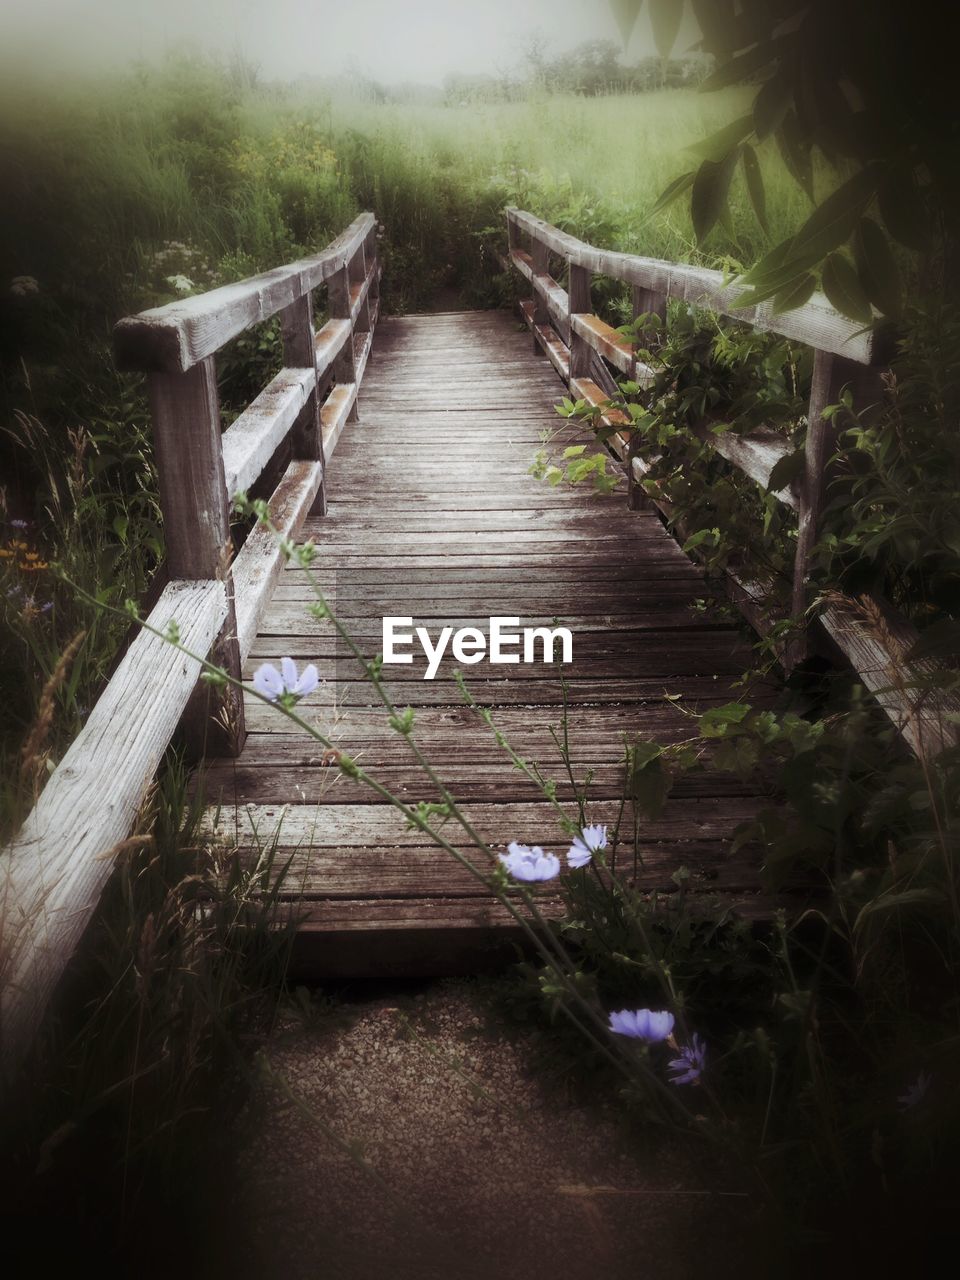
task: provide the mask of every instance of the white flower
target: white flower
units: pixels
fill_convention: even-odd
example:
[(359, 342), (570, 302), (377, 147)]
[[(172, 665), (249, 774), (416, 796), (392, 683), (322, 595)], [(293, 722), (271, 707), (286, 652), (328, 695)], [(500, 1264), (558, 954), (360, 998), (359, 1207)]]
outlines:
[(12, 278), (9, 292), (15, 296), (24, 297), (33, 294), (39, 294), (39, 286), (38, 282), (34, 277), (26, 275), (23, 275)]
[(508, 854), (498, 854), (499, 860), (514, 879), (529, 882), (550, 880), (560, 873), (560, 860), (553, 854), (545, 853), (539, 846), (529, 847), (512, 841), (508, 846)]
[(283, 657), (281, 661), (281, 669), (280, 673), (272, 664), (263, 663), (254, 674), (253, 683), (255, 690), (271, 702), (275, 702), (284, 696), (298, 699), (314, 691), (320, 683), (316, 667), (311, 663), (299, 675), (296, 663), (289, 657)]
[(581, 868), (589, 864), (595, 852), (605, 849), (607, 845), (607, 829), (605, 825), (591, 825), (583, 828), (581, 834), (575, 837), (567, 855), (568, 865), (572, 868)]
[(186, 276), (182, 274), (177, 274), (166, 277), (166, 281), (177, 293), (184, 294), (188, 293), (195, 288), (194, 282)]

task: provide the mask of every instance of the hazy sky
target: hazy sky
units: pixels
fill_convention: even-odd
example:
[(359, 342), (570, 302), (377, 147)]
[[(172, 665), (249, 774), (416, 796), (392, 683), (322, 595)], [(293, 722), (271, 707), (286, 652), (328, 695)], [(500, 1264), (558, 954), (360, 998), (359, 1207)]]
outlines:
[[(336, 74), (352, 67), (382, 81), (410, 80), (439, 83), (448, 72), (494, 72), (518, 64), (534, 31), (543, 35), (549, 50), (558, 52), (590, 38), (619, 38), (607, 0), (0, 0), (0, 48), (40, 70), (61, 68), (67, 62), (89, 69), (129, 64), (137, 58), (153, 58), (184, 41), (227, 54), (238, 49), (260, 67), (265, 78), (288, 78), (306, 74)], [(631, 57), (653, 51), (647, 16), (643, 12), (629, 50)]]

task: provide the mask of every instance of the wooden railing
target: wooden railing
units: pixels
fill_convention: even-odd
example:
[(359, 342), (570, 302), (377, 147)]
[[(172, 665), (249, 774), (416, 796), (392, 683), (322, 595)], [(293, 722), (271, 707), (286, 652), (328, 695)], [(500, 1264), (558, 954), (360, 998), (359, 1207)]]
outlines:
[[(233, 495), (251, 488), (275, 458), (293, 453), (269, 502), (273, 522), (284, 535), (293, 536), (306, 513), (325, 511), (324, 469), (347, 422), (357, 419), (357, 393), (370, 352), (379, 306), (379, 277), (374, 214), (364, 213), (322, 253), (276, 270), (122, 320), (114, 332), (118, 368), (147, 372), (170, 581), (146, 621), (162, 634), (173, 619), (185, 648), (218, 662), (238, 679), (282, 559), (275, 535), (257, 526), (234, 556), (229, 517)], [(16, 841), (3, 853), (0, 878), (0, 1066), (8, 1078), (21, 1062), (65, 967), (85, 930), (112, 869), (111, 851), (128, 836), (178, 723), (192, 753), (238, 752), (244, 737), (242, 700), (234, 690), (216, 694), (198, 680), (201, 665), (146, 629), (133, 642), (74, 742), (52, 774)], [(242, 331), (279, 313), (285, 366), (226, 431), (221, 432), (215, 353)], [(329, 321), (314, 333), (312, 290), (326, 284)]]
[[(523, 211), (507, 208), (508, 256), (501, 264), (518, 272), (532, 286), (533, 298), (519, 305), (538, 347), (549, 357), (574, 398), (600, 408), (603, 422), (614, 429), (608, 444), (625, 466), (631, 507), (643, 505), (645, 495), (640, 485), (650, 466), (637, 454), (637, 438), (626, 415), (608, 404), (618, 393), (616, 375), (642, 384), (653, 376), (622, 335), (592, 312), (591, 279), (595, 272), (630, 285), (634, 316), (652, 313), (665, 320), (668, 298), (679, 299), (814, 347), (814, 368), (807, 420), (804, 473), (800, 482), (778, 492), (776, 498), (797, 513), (798, 531), (791, 592), (791, 614), (803, 638), (788, 643), (781, 656), (791, 667), (806, 650), (812, 627), (820, 625), (858, 673), (915, 753), (930, 756), (955, 740), (956, 732), (946, 715), (957, 710), (956, 703), (921, 687), (932, 673), (931, 663), (905, 664), (904, 657), (918, 637), (914, 628), (877, 597), (870, 600), (877, 624), (860, 612), (829, 603), (809, 619), (810, 570), (835, 436), (823, 410), (839, 401), (844, 386), (852, 391), (855, 404), (877, 387), (877, 374), (884, 357), (874, 331), (842, 316), (818, 292), (802, 307), (777, 315), (770, 303), (737, 308), (738, 289), (716, 271), (596, 248)], [(774, 466), (795, 447), (784, 434), (769, 428), (746, 435), (709, 433), (709, 442), (723, 458), (766, 489)], [(734, 568), (727, 570), (730, 595), (756, 630), (765, 633), (773, 620), (767, 605), (771, 584), (744, 580)], [(670, 515), (669, 504), (655, 495), (653, 500)]]

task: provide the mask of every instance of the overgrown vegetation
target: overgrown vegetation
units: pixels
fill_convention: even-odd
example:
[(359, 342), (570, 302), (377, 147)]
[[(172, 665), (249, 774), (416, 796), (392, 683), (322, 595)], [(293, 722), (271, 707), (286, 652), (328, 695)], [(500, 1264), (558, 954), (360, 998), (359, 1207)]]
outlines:
[[(921, 649), (948, 664), (937, 685), (956, 686), (959, 543), (957, 512), (960, 323), (954, 306), (929, 291), (901, 315), (900, 280), (929, 284), (936, 263), (907, 257), (917, 205), (892, 199), (892, 177), (906, 181), (927, 153), (842, 156), (838, 171), (796, 134), (784, 86), (759, 123), (753, 89), (723, 88), (710, 100), (682, 90), (574, 99), (549, 93), (556, 83), (592, 94), (584, 64), (543, 69), (539, 85), (517, 102), (471, 94), (469, 108), (328, 101), (193, 60), (38, 102), (27, 85), (8, 88), (0, 119), (5, 198), (0, 255), (3, 460), (2, 828), (15, 828), (101, 688), (127, 620), (119, 603), (143, 595), (164, 554), (143, 388), (112, 370), (109, 327), (121, 315), (269, 267), (325, 244), (361, 209), (374, 208), (383, 225), (384, 296), (393, 311), (428, 307), (441, 288), (474, 305), (502, 303), (511, 292), (486, 255), (505, 203), (516, 203), (596, 244), (752, 273), (747, 282), (786, 305), (809, 295), (819, 271), (831, 297), (856, 316), (872, 301), (903, 320), (894, 368), (874, 405), (835, 407), (840, 446), (816, 564), (821, 589), (881, 590), (926, 633)], [(624, 744), (624, 819), (587, 866), (565, 878), (569, 915), (557, 931), (542, 926), (520, 1004), (564, 1025), (571, 1063), (619, 1089), (631, 1118), (672, 1122), (732, 1146), (799, 1226), (866, 1242), (850, 1225), (885, 1211), (930, 1227), (948, 1208), (930, 1189), (947, 1188), (957, 1133), (958, 803), (958, 750), (913, 759), (857, 684), (804, 672), (776, 709), (735, 702), (691, 721), (689, 740), (677, 748), (635, 740)], [(11, 1147), (77, 1177), (99, 1139), (124, 1158), (101, 1171), (123, 1204), (177, 1178), (176, 1140), (238, 1066), (234, 1051), (284, 970), (263, 880), (201, 872), (183, 818), (184, 780), (177, 764), (165, 774), (151, 819), (122, 860), (87, 961), (93, 971), (82, 1020), (63, 1022), (44, 1108)], [(633, 329), (656, 373), (651, 387), (624, 384), (621, 395), (650, 466), (647, 483), (710, 569), (731, 566), (776, 585), (789, 572), (796, 533), (791, 513), (721, 461), (709, 442), (714, 433), (774, 425), (801, 445), (810, 375), (809, 351), (675, 305), (664, 328), (646, 321)], [(741, 835), (762, 847), (771, 892), (816, 887), (818, 907), (763, 932), (702, 910), (679, 870), (673, 895), (645, 894), (636, 832), (660, 811), (680, 773), (708, 768), (766, 781), (771, 803)], [(605, 1011), (622, 1004), (668, 1009), (676, 1019), (675, 1053), (707, 1045), (693, 1084), (667, 1080), (660, 1041), (613, 1048)], [(276, 326), (245, 335), (220, 365), (225, 414), (246, 402), (278, 358)], [(676, 152), (704, 134), (718, 111), (738, 121), (672, 191), (693, 191), (692, 219), (677, 203), (651, 218), (658, 196), (676, 177)], [(407, 813), (454, 857), (455, 800)], [(566, 478), (613, 481), (606, 453), (569, 457)], [(810, 215), (807, 190), (841, 187), (828, 236)], [(600, 282), (595, 303), (615, 323), (629, 321), (623, 291)], [(782, 132), (792, 175), (744, 140)], [(572, 841), (590, 819), (589, 791), (556, 821)], [(880, 247), (868, 210), (874, 198), (899, 248)], [(499, 893), (508, 889), (506, 872), (480, 861), (477, 874)], [(53, 564), (104, 608), (81, 608)], [(414, 738), (413, 716), (387, 706), (397, 732)], [(797, 453), (776, 471), (771, 491), (797, 476)], [(849, 186), (852, 161), (869, 170), (870, 182)], [(357, 763), (337, 755), (340, 770), (357, 779)]]

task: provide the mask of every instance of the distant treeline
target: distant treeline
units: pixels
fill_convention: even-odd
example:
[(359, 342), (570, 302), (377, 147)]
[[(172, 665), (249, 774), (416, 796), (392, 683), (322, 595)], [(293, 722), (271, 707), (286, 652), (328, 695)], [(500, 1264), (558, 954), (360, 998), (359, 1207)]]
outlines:
[[(535, 90), (594, 97), (615, 94), (633, 93), (698, 84), (712, 70), (713, 58), (697, 53), (665, 60), (657, 56), (644, 57), (633, 63), (624, 63), (620, 45), (611, 40), (594, 40), (551, 58), (536, 41), (532, 44), (519, 67), (496, 74), (450, 74), (441, 87), (413, 83), (383, 84), (362, 75), (336, 80), (337, 93), (382, 103), (460, 106), (477, 102), (506, 102), (522, 100)], [(334, 87), (329, 80), (324, 80), (324, 88)]]

